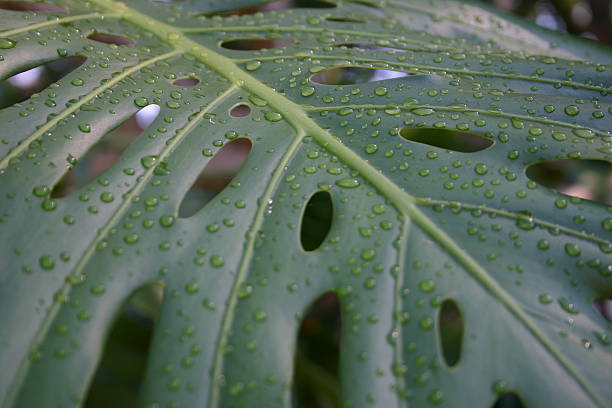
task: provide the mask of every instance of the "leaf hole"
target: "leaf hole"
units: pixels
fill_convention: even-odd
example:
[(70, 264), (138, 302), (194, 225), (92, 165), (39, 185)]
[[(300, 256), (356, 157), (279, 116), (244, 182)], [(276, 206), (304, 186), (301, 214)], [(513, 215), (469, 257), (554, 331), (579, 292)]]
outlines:
[(208, 163), (183, 198), (180, 205), (178, 214), (180, 218), (187, 218), (192, 216), (202, 208), (226, 187), (230, 184), (239, 171), (242, 166), (246, 161), (252, 148), (252, 144), (250, 140), (246, 138), (239, 138), (226, 143), (214, 156)]
[(374, 82), (397, 78), (405, 77), (413, 74), (404, 72), (380, 69), (355, 67), (338, 67), (318, 73), (311, 77), (311, 81), (325, 85), (350, 85), (370, 82)]
[(405, 52), (408, 50), (404, 49), (387, 47), (372, 45), (352, 43), (346, 43), (342, 44), (338, 44), (334, 47), (341, 48), (353, 49), (376, 50), (386, 51), (399, 52)]
[(481, 151), (493, 145), (493, 141), (474, 133), (460, 131), (449, 129), (443, 129), (420, 127), (405, 127), (400, 130), (400, 136), (407, 140), (453, 151), (465, 153), (471, 153)]
[(364, 0), (349, 0), (350, 3), (354, 3), (362, 6), (377, 10), (381, 8), (380, 7), (378, 4)]
[(320, 247), (330, 231), (333, 217), (333, 206), (330, 193), (326, 191), (319, 191), (310, 198), (305, 207), (301, 222), (300, 237), (301, 244), (303, 249), (308, 252), (313, 251)]
[(294, 368), (293, 391), (294, 408), (307, 408), (340, 407), (340, 386), (339, 369), (342, 321), (339, 298), (334, 292), (327, 292), (316, 299), (308, 309), (302, 320), (298, 333)]
[(75, 159), (76, 163), (55, 186), (51, 194), (53, 198), (65, 197), (86, 185), (99, 176), (117, 161), (130, 144), (147, 129), (159, 114), (160, 108), (156, 103), (144, 107), (130, 118), (106, 134), (79, 159)]
[(32, 11), (53, 12), (64, 13), (68, 11), (64, 8), (45, 3), (30, 2), (24, 1), (0, 1), (0, 9), (15, 11)]
[(230, 112), (230, 116), (235, 117), (244, 117), (250, 115), (251, 111), (251, 109), (249, 105), (242, 103), (231, 108)]
[(520, 397), (515, 391), (509, 391), (499, 396), (491, 408), (525, 408), (525, 405)]
[(80, 66), (86, 61), (86, 57), (73, 56), (52, 61), (26, 70), (13, 75), (0, 82), (0, 110), (26, 100), (35, 94), (39, 93)]
[(247, 7), (239, 9), (216, 11), (218, 12), (198, 14), (210, 17), (215, 16), (227, 17), (230, 16), (250, 15), (263, 12), (276, 11), (299, 8), (305, 8), (324, 9), (337, 7), (336, 4), (321, 0), (280, 0), (252, 7)]
[(609, 322), (612, 323), (612, 299), (606, 298), (600, 298), (593, 301), (593, 306), (595, 310)]
[(123, 306), (116, 317), (106, 338), (103, 354), (91, 383), (86, 397), (84, 406), (89, 408), (98, 407), (133, 407), (138, 406), (139, 389), (144, 378), (148, 356), (155, 325), (158, 319), (164, 293), (162, 285), (158, 284), (151, 284), (142, 287), (134, 292)]
[(119, 46), (127, 46), (131, 45), (135, 42), (128, 38), (112, 34), (100, 33), (96, 32), (89, 35), (87, 38), (91, 40), (103, 43), (109, 44), (113, 44)]
[(192, 87), (198, 85), (200, 82), (200, 80), (196, 78), (192, 77), (185, 77), (187, 78), (183, 78), (175, 80), (172, 84), (176, 86), (187, 87)]
[(526, 172), (527, 177), (539, 184), (556, 190), (566, 195), (612, 205), (612, 165), (609, 161), (592, 159), (562, 159), (539, 162), (528, 166)]
[(451, 299), (446, 299), (442, 304), (440, 309), (438, 322), (439, 332), (439, 339), (443, 357), (448, 367), (452, 367), (456, 366), (460, 359), (463, 340), (464, 324), (464, 320), (461, 312), (456, 302)]
[(327, 17), (326, 20), (331, 22), (348, 23), (366, 23), (366, 21), (348, 17)]
[(293, 40), (268, 39), (262, 38), (260, 39), (244, 39), (226, 40), (221, 43), (221, 47), (228, 49), (242, 51), (257, 50), (277, 48), (284, 47), (293, 43)]

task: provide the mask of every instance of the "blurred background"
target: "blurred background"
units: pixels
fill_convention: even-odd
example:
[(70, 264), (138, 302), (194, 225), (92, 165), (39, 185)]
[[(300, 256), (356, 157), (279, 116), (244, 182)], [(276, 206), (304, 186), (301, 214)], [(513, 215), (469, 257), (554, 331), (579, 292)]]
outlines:
[(576, 35), (610, 44), (612, 43), (612, 2), (608, 0), (479, 0), (490, 4), (501, 10), (507, 11), (532, 21), (539, 25), (550, 29), (569, 32)]
[[(107, 339), (105, 352), (85, 402), (86, 408), (125, 408), (137, 406), (138, 389), (144, 373), (149, 345), (164, 292), (163, 285), (154, 284), (142, 288), (123, 306)], [(315, 301), (305, 313), (298, 335), (298, 346), (295, 357), (294, 408), (340, 408), (340, 383), (338, 368), (342, 324), (339, 298), (332, 292), (328, 292)], [(608, 0), (480, 0), (553, 30), (565, 31), (596, 41), (612, 44), (612, 3)], [(107, 135), (84, 156), (73, 162), (71, 169), (52, 191), (52, 197), (66, 197), (93, 180), (116, 161), (131, 142), (145, 131), (159, 113), (158, 105), (148, 105)], [(612, 167), (609, 162), (598, 160), (558, 160), (531, 166), (528, 170), (528, 176), (539, 183), (576, 197), (612, 204)], [(248, 155), (252, 144), (246, 139), (236, 139), (225, 146), (206, 167), (181, 204), (178, 216), (186, 218), (198, 211), (230, 182)], [(86, 62), (83, 57), (68, 57), (39, 66), (0, 80), (0, 110), (24, 101)], [(413, 129), (401, 136), (413, 141), (458, 151), (477, 151), (482, 141), (472, 135), (449, 131), (435, 134), (433, 129)], [(304, 248), (316, 248), (325, 235), (331, 221), (331, 209), (328, 202), (316, 195), (307, 204), (303, 224), (311, 227), (303, 231), (301, 237)], [(446, 361), (456, 358), (461, 340), (463, 323), (460, 310), (452, 307), (442, 308), (439, 321)], [(380, 80), (381, 72), (356, 69), (343, 69), (319, 76), (317, 82), (329, 84), (349, 84), (358, 82)], [(19, 10), (58, 11), (38, 3), (0, 1), (0, 9)], [(240, 14), (249, 14), (259, 10), (287, 8), (293, 6), (308, 7), (310, 0), (285, 0), (278, 4), (242, 10)], [(518, 395), (508, 392), (499, 397), (493, 408), (517, 408), (523, 406)], [(91, 40), (120, 46), (129, 45), (131, 40), (101, 33), (90, 36)], [(609, 320), (612, 315), (612, 302), (608, 299), (597, 299), (592, 305)], [(251, 113), (247, 105), (233, 107), (230, 116), (241, 117)], [(197, 78), (184, 78), (174, 82), (178, 86), (198, 86)], [(399, 77), (406, 74), (385, 70), (385, 78)]]

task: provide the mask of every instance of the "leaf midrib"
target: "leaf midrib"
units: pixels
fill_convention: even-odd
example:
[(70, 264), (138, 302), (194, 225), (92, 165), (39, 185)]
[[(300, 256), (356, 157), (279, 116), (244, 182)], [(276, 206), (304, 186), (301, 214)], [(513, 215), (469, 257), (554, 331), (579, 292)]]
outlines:
[[(555, 345), (535, 324), (515, 300), (488, 274), (486, 270), (420, 210), (414, 197), (396, 185), (379, 171), (314, 122), (298, 105), (257, 80), (241, 69), (230, 59), (207, 48), (183, 35), (180, 30), (152, 18), (116, 0), (89, 0), (93, 3), (111, 12), (120, 13), (122, 18), (146, 31), (151, 31), (151, 27), (155, 28), (154, 34), (163, 41), (169, 43), (178, 50), (192, 54), (201, 62), (234, 84), (268, 101), (269, 106), (280, 112), (299, 134), (311, 136), (322, 146), (356, 170), (385, 196), (389, 199), (404, 217), (408, 217), (454, 258), (475, 279), (511, 313), (538, 341), (579, 385), (595, 404), (603, 408), (606, 404)], [(212, 393), (218, 396), (219, 388), (218, 377), (212, 377)], [(223, 356), (215, 360), (214, 372), (220, 372)], [(233, 316), (225, 315), (223, 326), (230, 325)], [(210, 407), (216, 407), (219, 399), (213, 399)]]

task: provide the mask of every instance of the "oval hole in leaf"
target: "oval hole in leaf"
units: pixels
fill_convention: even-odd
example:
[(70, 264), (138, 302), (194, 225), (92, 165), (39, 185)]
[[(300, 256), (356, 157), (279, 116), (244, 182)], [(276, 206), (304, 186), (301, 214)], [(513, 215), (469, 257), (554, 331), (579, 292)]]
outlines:
[(0, 82), (0, 110), (26, 100), (34, 94), (42, 91), (52, 84), (77, 68), (86, 61), (86, 57), (74, 56), (60, 59), (37, 66), (16, 74)]
[(163, 287), (157, 283), (142, 287), (135, 291), (119, 312), (106, 338), (103, 354), (85, 400), (85, 407), (133, 407), (138, 406), (138, 391), (144, 377), (149, 349), (163, 298)]
[(446, 299), (442, 304), (440, 308), (438, 325), (439, 329), (439, 339), (443, 357), (448, 367), (454, 367), (460, 359), (463, 340), (464, 322), (462, 314), (456, 302), (451, 299)]
[(525, 405), (522, 400), (517, 393), (513, 391), (509, 391), (499, 396), (491, 408), (525, 408)]
[(319, 191), (313, 195), (307, 203), (305, 207), (301, 222), (300, 235), (301, 244), (304, 250), (309, 252), (317, 249), (323, 243), (331, 228), (333, 217), (333, 206), (331, 196), (328, 191)]
[(595, 201), (607, 204), (612, 206), (612, 163), (603, 160), (585, 159), (563, 159), (559, 160), (551, 160), (532, 164), (527, 168), (526, 173), (527, 177), (536, 182), (546, 187), (552, 188), (566, 195)]
[(222, 147), (208, 163), (181, 201), (178, 214), (180, 218), (187, 218), (193, 215), (227, 186), (231, 182), (247, 159), (252, 147), (251, 140), (244, 138), (239, 138), (229, 142)]
[(380, 69), (353, 67), (340, 67), (321, 72), (311, 77), (311, 81), (325, 85), (350, 85), (371, 82), (383, 81), (389, 79), (405, 77), (413, 74), (404, 72)]
[(243, 117), (248, 116), (251, 112), (251, 108), (246, 104), (242, 103), (233, 107), (230, 111), (230, 116), (235, 117)]
[(127, 46), (131, 45), (135, 42), (128, 38), (112, 34), (101, 33), (95, 32), (86, 37), (91, 40), (103, 43), (110, 44), (114, 44), (120, 46)]
[(470, 153), (483, 150), (493, 145), (493, 141), (474, 133), (465, 132), (449, 129), (445, 129), (418, 127), (405, 127), (400, 130), (400, 135), (407, 140), (449, 150), (464, 153)]
[(56, 198), (64, 197), (86, 185), (101, 174), (117, 161), (126, 148), (141, 134), (145, 131), (159, 114), (160, 108), (157, 104), (152, 104), (142, 108), (130, 118), (105, 135), (83, 155), (55, 186), (50, 196)]
[(15, 11), (34, 11), (53, 12), (57, 12), (64, 13), (68, 11), (64, 8), (45, 3), (41, 3), (22, 1), (0, 1), (0, 9)]
[(342, 321), (338, 296), (332, 292), (327, 292), (318, 298), (308, 309), (301, 322), (298, 334), (294, 368), (293, 391), (294, 408), (329, 407), (340, 408), (340, 388), (339, 369)]
[(215, 16), (220, 16), (224, 17), (236, 15), (251, 15), (257, 13), (290, 9), (299, 8), (316, 8), (320, 9), (333, 8), (337, 7), (336, 4), (321, 0), (280, 0), (253, 7), (249, 7), (238, 9), (217, 11), (210, 13), (202, 13), (198, 15), (201, 15), (210, 17)]
[(183, 78), (175, 80), (175, 81), (171, 83), (176, 86), (186, 87), (190, 87), (198, 85), (200, 82), (200, 80), (196, 78), (192, 77), (185, 77), (187, 78)]
[(608, 322), (612, 323), (612, 299), (606, 298), (600, 298), (593, 301), (593, 306), (595, 310), (605, 318)]
[(354, 18), (346, 17), (327, 17), (326, 20), (331, 22), (348, 23), (366, 23), (366, 21), (360, 20)]
[(244, 39), (226, 40), (221, 43), (221, 47), (228, 49), (242, 51), (267, 49), (283, 47), (292, 44), (293, 40), (267, 39), (263, 38), (259, 39), (253, 38), (255, 39)]

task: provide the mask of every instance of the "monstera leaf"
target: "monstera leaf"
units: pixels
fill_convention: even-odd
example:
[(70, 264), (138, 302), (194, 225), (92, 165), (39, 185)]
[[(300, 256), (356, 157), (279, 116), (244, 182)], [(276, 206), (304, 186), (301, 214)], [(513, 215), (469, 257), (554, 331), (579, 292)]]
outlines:
[[(301, 318), (315, 300), (331, 291), (339, 298), (342, 320), (339, 370), (342, 406), (488, 407), (510, 391), (530, 407), (604, 407), (612, 405), (610, 323), (592, 304), (611, 298), (611, 207), (566, 195), (529, 178), (529, 168), (553, 161), (596, 161), (609, 167), (612, 120), (610, 49), (498, 16), (493, 11), (451, 1), (411, 0), (274, 3), (262, 6), (255, 0), (165, 1), (55, 0), (48, 3), (1, 2), (0, 69), (3, 79), (44, 64), (70, 63), (72, 71), (43, 90), (0, 111), (0, 225), (3, 241), (0, 257), (0, 391), (3, 407), (66, 407), (83, 405), (115, 316), (138, 289), (157, 282), (164, 292), (140, 394), (143, 407), (270, 407), (291, 405), (296, 343)], [(160, 111), (152, 123), (104, 172), (72, 191), (63, 185), (98, 142), (141, 110), (153, 106)], [(250, 154), (231, 182), (202, 208), (181, 214), (184, 198), (205, 167), (228, 146)], [(452, 351), (445, 338), (444, 317), (449, 311), (460, 316)]]

